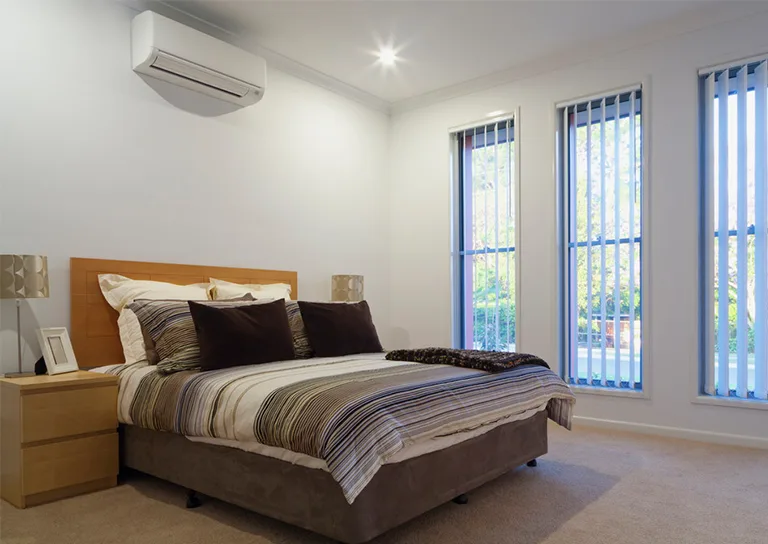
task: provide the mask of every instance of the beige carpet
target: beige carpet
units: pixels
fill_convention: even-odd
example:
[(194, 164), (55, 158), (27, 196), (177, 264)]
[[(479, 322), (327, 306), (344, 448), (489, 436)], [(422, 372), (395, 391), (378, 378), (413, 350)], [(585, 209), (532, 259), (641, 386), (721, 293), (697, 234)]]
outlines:
[[(571, 434), (551, 425), (550, 453), (541, 460), (537, 469), (520, 468), (470, 493), (469, 505), (446, 504), (377, 539), (374, 543), (463, 544), (658, 544), (768, 544), (768, 451), (743, 449), (579, 428)], [(185, 510), (183, 489), (142, 475), (114, 489), (20, 511), (2, 502), (0, 533), (2, 544), (197, 544), (330, 543), (327, 539), (209, 498), (198, 510)]]

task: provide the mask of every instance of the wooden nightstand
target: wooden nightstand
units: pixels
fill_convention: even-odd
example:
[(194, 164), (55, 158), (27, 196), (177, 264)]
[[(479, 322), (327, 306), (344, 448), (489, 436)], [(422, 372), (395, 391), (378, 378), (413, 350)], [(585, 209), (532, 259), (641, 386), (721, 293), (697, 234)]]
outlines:
[(0, 377), (0, 495), (13, 505), (22, 508), (79, 494), (115, 486), (119, 463), (116, 407), (117, 403), (117, 377), (84, 371), (66, 374), (9, 379)]

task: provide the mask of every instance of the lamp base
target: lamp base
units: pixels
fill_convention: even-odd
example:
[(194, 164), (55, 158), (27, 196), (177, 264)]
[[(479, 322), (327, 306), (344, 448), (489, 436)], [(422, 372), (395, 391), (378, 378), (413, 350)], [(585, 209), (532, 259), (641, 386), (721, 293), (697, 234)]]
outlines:
[(11, 379), (27, 377), (34, 377), (36, 374), (33, 372), (14, 372), (12, 373), (6, 373), (2, 376), (5, 378)]

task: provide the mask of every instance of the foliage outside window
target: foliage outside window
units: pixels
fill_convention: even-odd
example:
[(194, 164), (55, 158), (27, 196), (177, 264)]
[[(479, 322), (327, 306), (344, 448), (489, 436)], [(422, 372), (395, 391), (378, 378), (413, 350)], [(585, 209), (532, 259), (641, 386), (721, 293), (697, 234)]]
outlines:
[(516, 307), (515, 303), (516, 277), (516, 213), (515, 206), (516, 198), (514, 124), (512, 118), (454, 133), (453, 140), (457, 169), (457, 178), (459, 198), (459, 237), (458, 295), (460, 299), (460, 341), (463, 348), (503, 351), (514, 351), (516, 343)]
[(704, 361), (702, 387), (704, 394), (743, 399), (768, 400), (768, 60), (764, 59), (701, 72), (703, 179), (702, 184), (703, 206), (702, 242)]
[(638, 89), (571, 105), (561, 108), (560, 187), (564, 248), (562, 272), (566, 370), (570, 383), (577, 385), (637, 390), (642, 389), (642, 186), (643, 172), (642, 149), (642, 91)]

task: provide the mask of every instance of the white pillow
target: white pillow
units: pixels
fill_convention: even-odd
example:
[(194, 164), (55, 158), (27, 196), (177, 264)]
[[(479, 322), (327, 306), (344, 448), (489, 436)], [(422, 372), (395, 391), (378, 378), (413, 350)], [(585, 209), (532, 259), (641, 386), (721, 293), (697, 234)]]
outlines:
[(101, 290), (108, 303), (119, 312), (127, 305), (137, 299), (167, 300), (209, 300), (207, 292), (209, 285), (205, 283), (186, 285), (179, 285), (163, 282), (144, 280), (135, 280), (116, 274), (100, 274), (98, 279)]
[(133, 311), (125, 307), (120, 313), (117, 323), (119, 330), (120, 340), (124, 351), (125, 364), (132, 364), (141, 361), (147, 360), (146, 351), (143, 335), (139, 320)]
[(211, 286), (211, 298), (215, 300), (219, 300), (235, 298), (250, 294), (257, 300), (270, 299), (278, 299), (291, 300), (291, 285), (282, 283), (274, 284), (239, 284), (213, 278), (210, 278)]
[(126, 365), (141, 361), (146, 360), (146, 349), (140, 324), (134, 312), (124, 307), (137, 299), (168, 300), (207, 300), (209, 285), (204, 283), (182, 286), (169, 283), (145, 280), (135, 280), (116, 274), (103, 274), (98, 276), (99, 285), (105, 298), (110, 305), (120, 313), (117, 322)]

